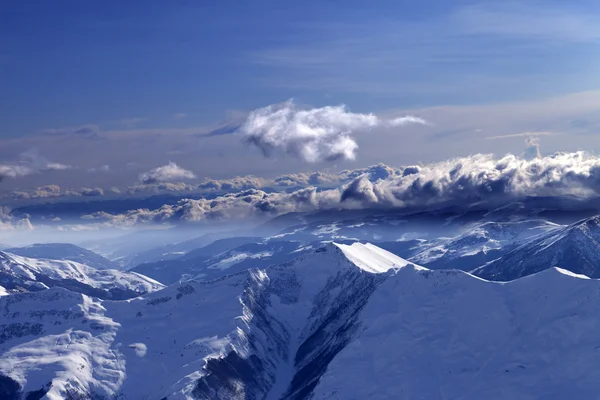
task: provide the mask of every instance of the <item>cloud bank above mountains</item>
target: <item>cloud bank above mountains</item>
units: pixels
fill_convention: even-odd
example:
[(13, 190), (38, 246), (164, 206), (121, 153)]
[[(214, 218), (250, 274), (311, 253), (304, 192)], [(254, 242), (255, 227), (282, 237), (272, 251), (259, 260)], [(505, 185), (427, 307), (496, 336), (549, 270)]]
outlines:
[[(210, 198), (185, 199), (153, 209), (142, 208), (116, 213), (109, 209), (80, 216), (78, 223), (87, 224), (91, 227), (129, 227), (147, 224), (172, 224), (209, 221), (263, 220), (290, 212), (304, 212), (347, 209), (375, 209), (388, 210), (419, 206), (446, 206), (467, 207), (476, 204), (482, 207), (498, 207), (529, 196), (561, 197), (574, 196), (583, 200), (600, 196), (600, 157), (582, 152), (574, 152), (529, 159), (512, 155), (496, 158), (491, 155), (480, 154), (434, 163), (393, 168), (385, 165), (378, 165), (363, 169), (347, 170), (337, 174), (312, 173), (282, 176), (270, 181), (247, 178), (212, 184), (221, 188), (227, 186), (232, 192)], [(29, 226), (23, 218), (11, 217), (11, 213), (4, 213), (3, 228)], [(279, 190), (266, 191), (256, 187), (268, 183), (272, 184), (282, 182)], [(288, 183), (301, 188), (290, 191), (284, 189)]]

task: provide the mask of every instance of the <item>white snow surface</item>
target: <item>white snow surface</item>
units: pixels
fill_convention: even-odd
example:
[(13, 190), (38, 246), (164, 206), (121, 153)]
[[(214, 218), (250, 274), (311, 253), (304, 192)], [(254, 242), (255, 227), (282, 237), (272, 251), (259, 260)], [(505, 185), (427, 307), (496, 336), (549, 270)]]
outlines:
[[(124, 399), (205, 399), (201, 381), (214, 398), (241, 399), (253, 398), (276, 399), (345, 399), (596, 399), (600, 388), (600, 339), (596, 333), (600, 328), (600, 281), (555, 268), (508, 283), (490, 282), (461, 271), (447, 270), (432, 271), (419, 267), (371, 244), (329, 244), (285, 264), (236, 274), (210, 282), (189, 281), (128, 301), (101, 300), (59, 288), (0, 297), (0, 373), (20, 383), (24, 393), (51, 385), (45, 399), (63, 399), (67, 392)], [(212, 376), (214, 366), (234, 364), (235, 368), (217, 368), (220, 374)], [(253, 368), (251, 357), (260, 360), (261, 369)], [(225, 359), (236, 353), (241, 363)]]
[(102, 289), (112, 289), (131, 290), (141, 294), (158, 290), (164, 287), (161, 283), (138, 273), (107, 269), (97, 269), (72, 261), (27, 258), (8, 253), (0, 253), (0, 273), (23, 282), (27, 285), (45, 285), (39, 281), (41, 277), (53, 280), (60, 286), (60, 281), (75, 281), (93, 288)]
[(394, 268), (401, 268), (411, 263), (389, 252), (369, 243), (364, 244), (356, 242), (350, 245), (347, 245), (334, 243), (334, 245), (341, 249), (346, 258), (362, 270), (373, 273), (382, 273)]

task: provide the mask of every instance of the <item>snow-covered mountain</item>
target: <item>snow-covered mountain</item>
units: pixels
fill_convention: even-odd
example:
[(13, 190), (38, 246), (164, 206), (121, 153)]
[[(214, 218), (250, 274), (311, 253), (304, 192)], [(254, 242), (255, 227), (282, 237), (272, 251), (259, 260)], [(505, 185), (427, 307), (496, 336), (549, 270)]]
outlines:
[(563, 228), (551, 231), (531, 241), (525, 243), (499, 258), (473, 271), (475, 275), (492, 280), (507, 281), (528, 275), (553, 267), (558, 267), (594, 278), (600, 278), (600, 215), (582, 220)]
[(600, 342), (595, 333), (600, 327), (600, 282), (554, 268), (539, 274), (508, 283), (489, 282), (460, 271), (426, 270), (373, 245), (356, 243), (350, 246), (329, 244), (306, 253), (288, 263), (226, 276), (214, 281), (189, 281), (128, 301), (101, 300), (59, 288), (0, 297), (0, 385), (6, 398), (19, 394), (50, 398), (191, 399), (480, 399), (596, 398), (600, 385), (600, 372), (596, 367)]
[(449, 238), (440, 238), (421, 244), (416, 254), (410, 256), (410, 261), (431, 269), (455, 269), (470, 270), (502, 256), (522, 244), (537, 237), (557, 230), (563, 226), (543, 220), (537, 219), (535, 220), (521, 220), (502, 222), (485, 222), (474, 226), (457, 236)]
[[(235, 273), (253, 268), (261, 268), (288, 261), (296, 257), (302, 252), (310, 250), (313, 246), (304, 244), (300, 242), (271, 239), (272, 240), (263, 240), (259, 238), (233, 238), (214, 242), (210, 245), (190, 252), (176, 259), (144, 264), (139, 265), (131, 270), (157, 280), (166, 284), (171, 284), (183, 279), (188, 280), (194, 278), (205, 280), (211, 280)], [(246, 243), (237, 246), (236, 243)]]
[(103, 269), (97, 270), (86, 265), (71, 261), (40, 259), (27, 258), (4, 252), (0, 252), (0, 285), (9, 293), (16, 293), (26, 291), (38, 291), (53, 287), (62, 287), (77, 292), (101, 298), (124, 299), (131, 298), (163, 288), (162, 284), (152, 279), (137, 273)]
[(86, 265), (96, 269), (117, 269), (118, 265), (102, 256), (91, 251), (75, 245), (67, 243), (46, 243), (42, 244), (35, 244), (24, 247), (12, 247), (3, 251), (24, 257), (42, 259), (63, 260), (72, 261)]

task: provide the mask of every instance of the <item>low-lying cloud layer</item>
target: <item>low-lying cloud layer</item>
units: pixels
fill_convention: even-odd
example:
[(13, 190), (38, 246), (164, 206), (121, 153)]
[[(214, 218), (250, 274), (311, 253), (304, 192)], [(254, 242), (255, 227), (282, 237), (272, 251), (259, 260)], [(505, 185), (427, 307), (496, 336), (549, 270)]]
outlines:
[(244, 136), (246, 142), (259, 148), (266, 157), (279, 153), (290, 155), (306, 162), (311, 163), (336, 160), (340, 159), (355, 160), (358, 145), (352, 136), (354, 132), (384, 125), (394, 127), (412, 124), (426, 124), (423, 119), (412, 116), (399, 117), (391, 120), (383, 120), (373, 114), (352, 113), (343, 105), (318, 108), (304, 109), (297, 107), (294, 101), (290, 100), (278, 105), (272, 105), (253, 111), (239, 130)]
[(140, 174), (139, 179), (142, 184), (151, 184), (161, 182), (177, 181), (183, 179), (192, 179), (196, 178), (194, 173), (179, 166), (175, 162), (170, 162), (163, 166), (155, 168), (147, 172)]
[(527, 159), (511, 155), (498, 159), (490, 155), (480, 154), (427, 165), (392, 168), (382, 165), (372, 167), (360, 175), (360, 170), (343, 172), (349, 181), (336, 188), (324, 190), (310, 187), (289, 193), (283, 192), (268, 193), (261, 190), (252, 189), (211, 199), (192, 200), (187, 198), (174, 205), (167, 205), (155, 210), (134, 210), (124, 214), (97, 213), (86, 218), (105, 221), (111, 224), (133, 225), (142, 222), (156, 222), (195, 221), (254, 217), (265, 218), (289, 212), (296, 212), (337, 209), (358, 209), (362, 208), (397, 209), (414, 206), (454, 205), (466, 207), (473, 204), (492, 207), (497, 207), (527, 196), (556, 196), (575, 195), (584, 199), (600, 195), (600, 158), (583, 152), (561, 153), (541, 158)]
[[(204, 183), (216, 190), (231, 189), (241, 191), (199, 199), (186, 199), (154, 209), (135, 209), (122, 213), (115, 213), (108, 209), (82, 216), (81, 222), (96, 227), (126, 227), (149, 223), (171, 224), (180, 222), (248, 219), (262, 220), (286, 213), (347, 209), (402, 209), (416, 206), (434, 208), (442, 206), (469, 207), (476, 204), (484, 208), (493, 209), (530, 196), (560, 197), (569, 195), (584, 200), (600, 196), (600, 157), (582, 152), (558, 153), (550, 156), (530, 158), (509, 155), (499, 158), (483, 154), (448, 160), (443, 162), (394, 168), (382, 164), (362, 169), (343, 171), (337, 174), (315, 173), (283, 175), (272, 180), (250, 177)], [(12, 218), (8, 212), (4, 212), (2, 227), (31, 225), (21, 217)], [(52, 197), (61, 191), (55, 184), (37, 189), (37, 197)], [(78, 192), (80, 196), (102, 195), (99, 189), (83, 189)], [(266, 185), (264, 190), (248, 187)], [(278, 190), (272, 189), (277, 184)]]

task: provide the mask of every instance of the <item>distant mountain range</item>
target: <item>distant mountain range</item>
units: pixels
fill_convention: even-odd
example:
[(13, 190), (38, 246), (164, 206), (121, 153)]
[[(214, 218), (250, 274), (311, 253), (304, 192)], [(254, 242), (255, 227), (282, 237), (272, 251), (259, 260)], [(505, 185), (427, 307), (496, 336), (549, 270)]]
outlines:
[(43, 244), (35, 244), (24, 247), (13, 247), (4, 249), (5, 252), (25, 257), (58, 260), (73, 261), (79, 263), (84, 264), (96, 269), (118, 269), (118, 264), (98, 254), (84, 248), (68, 243), (45, 243)]

